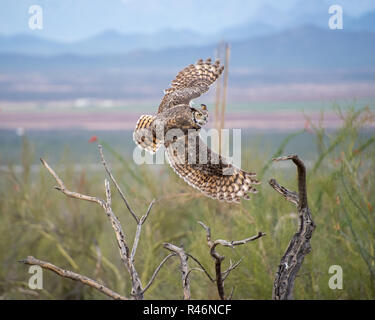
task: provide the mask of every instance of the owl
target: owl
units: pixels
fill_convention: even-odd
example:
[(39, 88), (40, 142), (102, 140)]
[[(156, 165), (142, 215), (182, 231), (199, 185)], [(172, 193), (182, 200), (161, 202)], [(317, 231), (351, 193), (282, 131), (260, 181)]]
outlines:
[(200, 129), (208, 122), (208, 113), (206, 105), (202, 104), (199, 108), (193, 106), (191, 101), (209, 90), (210, 85), (214, 83), (222, 73), (224, 66), (220, 66), (219, 59), (212, 63), (210, 57), (206, 61), (198, 60), (196, 64), (192, 64), (179, 72), (169, 88), (164, 91), (164, 96), (160, 104), (156, 115), (142, 115), (136, 125), (133, 135), (134, 142), (141, 148), (151, 153), (155, 153), (160, 147), (164, 146), (166, 157), (173, 170), (187, 183), (207, 196), (220, 201), (239, 203), (241, 198), (249, 199), (249, 193), (258, 193), (254, 186), (261, 183), (255, 177), (255, 173), (246, 172), (235, 166), (227, 159), (211, 150), (202, 139), (199, 134)]

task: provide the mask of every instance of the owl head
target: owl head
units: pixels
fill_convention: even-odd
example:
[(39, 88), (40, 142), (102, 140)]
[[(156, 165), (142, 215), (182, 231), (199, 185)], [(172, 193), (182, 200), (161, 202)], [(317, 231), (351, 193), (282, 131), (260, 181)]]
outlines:
[(208, 121), (208, 113), (206, 105), (202, 104), (201, 105), (201, 109), (197, 109), (193, 108), (192, 110), (193, 114), (193, 121), (200, 126), (204, 126)]

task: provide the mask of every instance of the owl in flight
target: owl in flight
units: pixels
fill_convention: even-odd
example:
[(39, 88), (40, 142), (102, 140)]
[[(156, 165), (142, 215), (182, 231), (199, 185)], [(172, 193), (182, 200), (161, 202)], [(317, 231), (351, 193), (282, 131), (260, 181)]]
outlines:
[(200, 59), (196, 64), (192, 64), (179, 72), (169, 88), (164, 91), (165, 94), (160, 104), (156, 115), (142, 115), (136, 125), (133, 135), (133, 139), (138, 146), (151, 153), (155, 153), (161, 145), (164, 145), (166, 156), (173, 170), (190, 185), (209, 197), (222, 201), (240, 203), (240, 198), (249, 199), (248, 193), (258, 193), (254, 186), (260, 183), (255, 178), (256, 174), (243, 171), (232, 164), (224, 157), (212, 151), (203, 141), (199, 135), (200, 128), (208, 122), (208, 114), (207, 107), (202, 104), (200, 108), (191, 107), (191, 100), (196, 98), (208, 91), (210, 87), (222, 73), (224, 66), (220, 66), (219, 59), (212, 64), (210, 58), (205, 61)]

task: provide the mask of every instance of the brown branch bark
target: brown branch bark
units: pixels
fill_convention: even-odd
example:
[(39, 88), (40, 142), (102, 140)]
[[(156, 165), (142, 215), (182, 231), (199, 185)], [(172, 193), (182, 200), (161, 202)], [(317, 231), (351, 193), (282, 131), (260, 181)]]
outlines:
[[(215, 268), (216, 280), (215, 280), (217, 287), (218, 293), (221, 300), (226, 300), (224, 288), (224, 281), (231, 271), (235, 269), (239, 264), (241, 260), (234, 265), (230, 264), (229, 268), (223, 272), (221, 271), (221, 267), (222, 261), (226, 258), (220, 255), (215, 249), (218, 244), (223, 246), (232, 247), (239, 245), (245, 244), (251, 241), (253, 241), (265, 235), (265, 233), (260, 232), (255, 236), (247, 238), (242, 240), (236, 241), (229, 241), (220, 239), (213, 241), (211, 239), (211, 233), (210, 228), (200, 221), (197, 222), (205, 229), (206, 233), (207, 244), (210, 249), (210, 253), (212, 257), (215, 261)], [(231, 293), (230, 299), (232, 295)]]
[(277, 158), (272, 160), (277, 161), (292, 160), (297, 167), (298, 177), (298, 194), (294, 192), (290, 191), (286, 188), (279, 185), (274, 178), (270, 180), (269, 184), (286, 199), (298, 207), (299, 224), (298, 229), (292, 238), (279, 264), (274, 283), (272, 297), (275, 300), (288, 300), (293, 299), (293, 292), (295, 279), (306, 255), (311, 251), (310, 239), (315, 228), (315, 225), (312, 219), (310, 210), (308, 206), (306, 184), (306, 169), (302, 159), (301, 161), (297, 155), (291, 155)]
[(25, 264), (30, 265), (36, 265), (41, 267), (44, 269), (52, 271), (57, 274), (63, 277), (78, 281), (99, 291), (115, 300), (129, 300), (129, 299), (119, 294), (108, 288), (96, 281), (80, 274), (67, 270), (61, 268), (48, 262), (43, 261), (35, 258), (29, 255), (26, 259), (19, 261)]

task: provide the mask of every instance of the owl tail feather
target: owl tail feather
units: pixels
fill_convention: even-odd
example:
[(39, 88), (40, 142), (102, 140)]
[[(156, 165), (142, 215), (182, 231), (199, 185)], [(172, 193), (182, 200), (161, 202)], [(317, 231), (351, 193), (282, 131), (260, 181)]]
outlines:
[(156, 117), (149, 115), (142, 115), (137, 122), (136, 127), (133, 134), (133, 139), (136, 144), (143, 149), (151, 153), (155, 153), (161, 145), (161, 140), (156, 137), (156, 133), (152, 129), (152, 124)]

